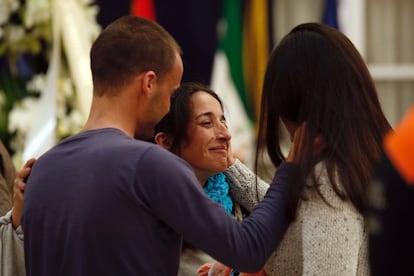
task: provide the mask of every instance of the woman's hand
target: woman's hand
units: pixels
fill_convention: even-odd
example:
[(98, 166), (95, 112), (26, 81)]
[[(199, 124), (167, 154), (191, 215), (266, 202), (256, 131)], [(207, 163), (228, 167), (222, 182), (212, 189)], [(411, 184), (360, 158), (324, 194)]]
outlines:
[[(309, 139), (310, 132), (306, 122), (303, 122), (294, 132), (291, 144), (288, 155), (286, 161), (296, 163), (298, 164), (302, 162), (301, 158), (306, 150), (305, 147), (307, 139)], [(319, 155), (323, 151), (325, 147), (325, 140), (322, 134), (318, 133), (313, 140), (312, 156), (315, 157)]]
[(21, 215), (24, 199), (24, 192), (26, 185), (25, 181), (30, 174), (32, 167), (36, 160), (37, 159), (33, 158), (27, 161), (22, 169), (16, 172), (16, 177), (15, 177), (13, 190), (14, 190), (13, 198), (12, 221), (13, 227), (16, 229), (21, 223)]

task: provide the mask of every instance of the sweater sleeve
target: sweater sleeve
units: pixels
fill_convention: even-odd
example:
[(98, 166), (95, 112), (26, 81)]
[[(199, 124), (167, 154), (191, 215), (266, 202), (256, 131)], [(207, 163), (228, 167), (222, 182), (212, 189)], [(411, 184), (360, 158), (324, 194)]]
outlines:
[(2, 142), (0, 140), (0, 217), (6, 214), (8, 210), (10, 210), (12, 206), (13, 186), (15, 175), (15, 170), (14, 165), (10, 156)]
[(8, 188), (8, 184), (7, 181), (4, 176), (0, 170), (0, 215), (2, 215), (6, 214), (7, 210), (8, 210), (11, 208), (12, 204), (12, 196)]
[(23, 234), (21, 226), (20, 226), (15, 230), (12, 225), (11, 218), (11, 210), (5, 215), (0, 218), (0, 275), (8, 275), (23, 276), (25, 275), (24, 250)]
[(252, 212), (257, 205), (264, 197), (270, 185), (255, 174), (245, 165), (237, 159), (236, 160), (233, 165), (232, 165), (224, 172), (229, 179), (230, 189), (230, 193), (233, 199), (250, 212)]

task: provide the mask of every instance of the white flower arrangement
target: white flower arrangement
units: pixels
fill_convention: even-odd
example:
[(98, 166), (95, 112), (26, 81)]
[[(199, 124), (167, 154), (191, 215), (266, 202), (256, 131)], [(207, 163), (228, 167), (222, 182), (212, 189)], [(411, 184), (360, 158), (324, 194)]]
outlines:
[(42, 42), (50, 43), (51, 33), (51, 1), (47, 0), (35, 0), (25, 1), (24, 4), (19, 0), (3, 0), (0, 4), (0, 56), (7, 55), (11, 62), (16, 62), (16, 60), (22, 53), (38, 54), (42, 49)]
[[(32, 122), (33, 116), (32, 112), (47, 84), (47, 78), (46, 74), (52, 47), (52, 21), (53, 1), (61, 0), (0, 0), (0, 115), (0, 137), (11, 153), (17, 167), (21, 164), (26, 133)], [(76, 105), (76, 95), (75, 86), (69, 73), (67, 63), (64, 56), (60, 71), (59, 78), (57, 82), (56, 107), (56, 139), (60, 140), (75, 133), (80, 130), (86, 118), (78, 109)], [(88, 23), (85, 29), (94, 38), (100, 33), (100, 27), (95, 20), (99, 8), (91, 0), (72, 0), (82, 7), (87, 17)], [(26, 63), (22, 71), (22, 61)]]

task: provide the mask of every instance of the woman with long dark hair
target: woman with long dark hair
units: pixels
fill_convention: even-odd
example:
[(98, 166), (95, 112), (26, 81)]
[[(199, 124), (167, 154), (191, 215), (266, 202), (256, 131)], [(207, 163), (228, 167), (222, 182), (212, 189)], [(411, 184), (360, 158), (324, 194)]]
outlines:
[[(256, 167), (260, 164), (263, 154), (267, 155), (276, 169), (285, 159), (282, 135), (284, 128), (292, 136), (297, 127), (306, 125), (300, 151), (295, 156), (301, 161), (302, 181), (292, 182), (287, 191), (288, 210), (287, 214), (290, 225), (281, 243), (266, 264), (265, 270), (268, 275), (368, 275), (367, 238), (363, 217), (367, 200), (367, 192), (373, 173), (373, 166), (380, 156), (382, 140), (391, 127), (382, 110), (372, 78), (362, 57), (349, 39), (340, 31), (320, 23), (305, 23), (295, 27), (286, 35), (272, 52), (268, 63), (264, 80), (256, 157)], [(238, 187), (247, 190), (256, 189), (251, 187)]]

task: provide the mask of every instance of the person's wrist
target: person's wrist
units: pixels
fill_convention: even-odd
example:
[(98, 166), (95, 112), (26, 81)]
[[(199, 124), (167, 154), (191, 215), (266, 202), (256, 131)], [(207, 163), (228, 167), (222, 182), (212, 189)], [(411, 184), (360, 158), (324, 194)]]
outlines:
[(20, 225), (20, 220), (15, 217), (14, 214), (13, 209), (11, 215), (10, 219), (13, 227), (15, 229), (17, 229)]

